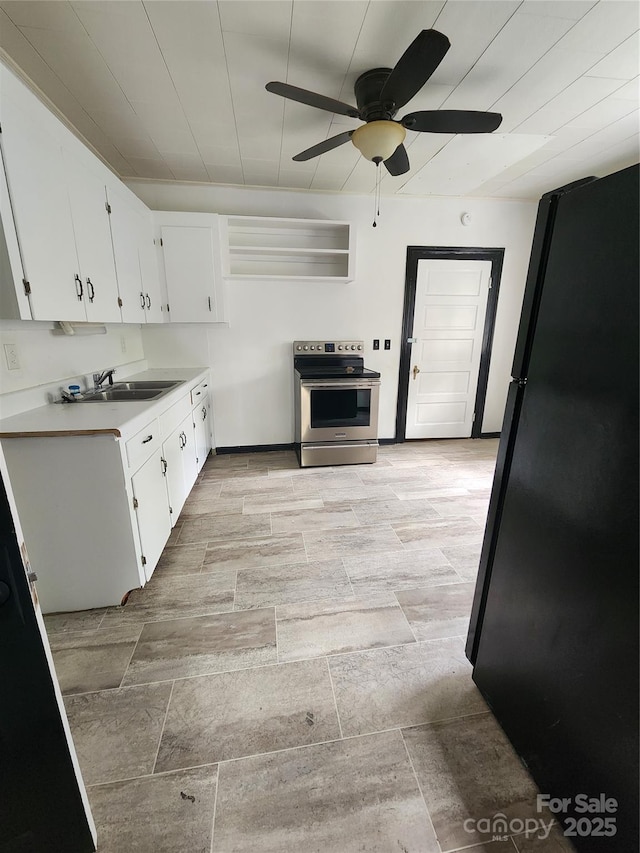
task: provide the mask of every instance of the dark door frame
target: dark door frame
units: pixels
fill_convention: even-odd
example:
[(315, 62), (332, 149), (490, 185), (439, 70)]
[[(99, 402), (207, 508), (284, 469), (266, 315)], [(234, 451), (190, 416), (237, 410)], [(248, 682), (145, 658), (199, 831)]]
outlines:
[(395, 442), (406, 441), (406, 423), (411, 355), (411, 345), (408, 341), (413, 332), (415, 300), (417, 281), (418, 261), (423, 259), (491, 261), (491, 282), (488, 297), (482, 341), (482, 347), (474, 412), (475, 416), (471, 434), (471, 438), (494, 437), (495, 433), (482, 434), (482, 427), (496, 314), (505, 248), (445, 247), (407, 246), (407, 256), (401, 346), (400, 353)]

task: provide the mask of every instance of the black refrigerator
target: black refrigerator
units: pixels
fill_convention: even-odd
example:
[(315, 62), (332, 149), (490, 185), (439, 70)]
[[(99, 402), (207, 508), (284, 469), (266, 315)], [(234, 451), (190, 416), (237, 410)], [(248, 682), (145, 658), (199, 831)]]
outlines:
[(467, 655), (474, 667), (473, 678), (542, 793), (570, 800), (556, 812), (579, 851), (638, 851), (638, 451), (639, 169), (635, 166), (600, 179), (588, 178), (547, 194), (540, 200), (518, 337), (467, 643)]

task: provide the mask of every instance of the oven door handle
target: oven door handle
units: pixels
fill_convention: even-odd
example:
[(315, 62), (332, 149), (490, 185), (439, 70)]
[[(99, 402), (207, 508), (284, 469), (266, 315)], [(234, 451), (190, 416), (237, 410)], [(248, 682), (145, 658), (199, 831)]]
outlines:
[(314, 389), (320, 389), (333, 390), (343, 388), (355, 388), (360, 389), (373, 388), (380, 385), (380, 381), (372, 380), (368, 380), (364, 382), (359, 382), (356, 380), (345, 379), (338, 380), (333, 383), (322, 382), (318, 382), (303, 380), (301, 382), (302, 387)]

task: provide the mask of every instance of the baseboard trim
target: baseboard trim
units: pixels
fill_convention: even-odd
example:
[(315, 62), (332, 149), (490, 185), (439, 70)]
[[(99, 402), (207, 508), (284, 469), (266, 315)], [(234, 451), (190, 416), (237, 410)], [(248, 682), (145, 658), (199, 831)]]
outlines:
[(240, 446), (217, 447), (215, 451), (217, 455), (268, 452), (294, 450), (294, 443), (287, 444), (254, 445)]
[(386, 439), (378, 439), (379, 445), (388, 445), (395, 444), (397, 443), (395, 438), (388, 438)]
[(501, 436), (501, 432), (484, 432), (480, 434), (479, 438), (482, 439), (491, 439), (500, 438)]

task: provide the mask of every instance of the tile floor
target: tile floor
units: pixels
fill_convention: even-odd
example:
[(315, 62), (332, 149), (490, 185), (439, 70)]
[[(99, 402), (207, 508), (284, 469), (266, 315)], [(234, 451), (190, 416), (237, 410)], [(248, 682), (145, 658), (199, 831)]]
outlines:
[(536, 814), (536, 789), (473, 684), (464, 644), (494, 465), (497, 441), (423, 441), (382, 447), (375, 465), (300, 470), (291, 451), (210, 457), (191, 494), (152, 579), (145, 589), (134, 591), (125, 607), (46, 616), (54, 658), (99, 835), (99, 853), (356, 853), (442, 853), (464, 849), (479, 853), (566, 853), (572, 849), (555, 829), (547, 839), (524, 834), (494, 838), (475, 829), (477, 820), (501, 813), (518, 827)]

